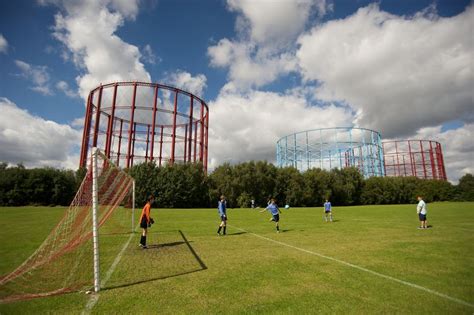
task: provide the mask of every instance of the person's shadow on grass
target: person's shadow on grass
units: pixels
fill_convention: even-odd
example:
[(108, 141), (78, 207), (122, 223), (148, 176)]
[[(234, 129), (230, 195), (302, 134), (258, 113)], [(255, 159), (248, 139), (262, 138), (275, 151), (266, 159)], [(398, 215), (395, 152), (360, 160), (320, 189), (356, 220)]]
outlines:
[(227, 232), (226, 236), (233, 236), (240, 235), (248, 233), (243, 231), (242, 232), (228, 233)]

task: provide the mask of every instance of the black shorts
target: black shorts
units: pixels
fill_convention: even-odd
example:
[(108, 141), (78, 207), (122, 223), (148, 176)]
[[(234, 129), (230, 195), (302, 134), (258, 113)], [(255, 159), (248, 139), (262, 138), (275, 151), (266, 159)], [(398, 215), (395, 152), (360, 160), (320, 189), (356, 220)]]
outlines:
[(423, 214), (419, 213), (419, 220), (422, 221), (426, 221), (426, 214)]
[(221, 218), (221, 221), (227, 221), (227, 216), (222, 215), (220, 218)]
[(144, 216), (141, 221), (140, 223), (140, 227), (145, 229), (148, 228), (147, 220), (145, 216)]
[(330, 213), (332, 211), (330, 210), (325, 210), (325, 213)]
[(279, 214), (272, 214), (272, 221), (277, 222), (279, 222)]

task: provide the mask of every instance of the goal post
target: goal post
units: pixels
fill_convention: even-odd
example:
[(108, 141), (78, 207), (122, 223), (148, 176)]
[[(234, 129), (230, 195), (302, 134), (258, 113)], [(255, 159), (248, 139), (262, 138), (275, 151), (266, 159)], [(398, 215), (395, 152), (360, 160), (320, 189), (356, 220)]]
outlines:
[(92, 228), (93, 238), (94, 276), (94, 291), (98, 293), (100, 289), (100, 285), (99, 246), (98, 231), (97, 214), (99, 205), (98, 188), (98, 169), (97, 165), (98, 155), (98, 150), (95, 146), (92, 150), (92, 207)]
[[(80, 291), (100, 291), (100, 249), (109, 249), (123, 241), (118, 235), (134, 232), (134, 180), (128, 173), (118, 167), (112, 162), (99, 150), (94, 148), (91, 155), (87, 172), (73, 200), (57, 224), (34, 253), (29, 256), (22, 264), (12, 271), (0, 277), (0, 303), (59, 294), (67, 292)], [(124, 202), (129, 206), (131, 201), (131, 211), (120, 207)], [(103, 243), (100, 235), (106, 236)], [(130, 230), (130, 217), (133, 222)]]

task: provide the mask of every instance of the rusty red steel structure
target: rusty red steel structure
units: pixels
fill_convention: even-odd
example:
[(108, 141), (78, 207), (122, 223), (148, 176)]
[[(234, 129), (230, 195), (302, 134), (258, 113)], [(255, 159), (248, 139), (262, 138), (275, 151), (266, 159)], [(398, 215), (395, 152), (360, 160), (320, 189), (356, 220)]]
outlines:
[(95, 147), (100, 148), (106, 156), (119, 166), (127, 168), (131, 167), (136, 163), (154, 161), (160, 166), (167, 164), (201, 162), (207, 172), (208, 147), (209, 108), (205, 101), (189, 92), (173, 87), (157, 83), (131, 82), (116, 82), (98, 86), (90, 92), (87, 102), (80, 159), (80, 167), (86, 167), (90, 148)]
[(428, 140), (396, 140), (392, 141), (382, 141), (384, 156), (385, 176), (413, 176), (424, 179), (447, 180), (441, 144), (439, 142)]

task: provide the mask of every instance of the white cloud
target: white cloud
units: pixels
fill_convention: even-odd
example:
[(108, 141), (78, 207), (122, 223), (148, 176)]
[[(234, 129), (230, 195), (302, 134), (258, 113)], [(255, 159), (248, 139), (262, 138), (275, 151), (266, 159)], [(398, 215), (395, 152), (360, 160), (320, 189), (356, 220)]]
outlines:
[(107, 83), (117, 81), (151, 81), (151, 77), (140, 60), (141, 55), (138, 47), (125, 42), (116, 35), (116, 30), (124, 24), (125, 19), (134, 19), (138, 12), (138, 1), (111, 1), (104, 0), (100, 1), (75, 2), (71, 1), (44, 1), (44, 3), (54, 3), (63, 9), (62, 13), (58, 13), (55, 17), (54, 36), (69, 49), (73, 61), (78, 68), (82, 69), (85, 73), (76, 78), (79, 88), (79, 93), (85, 100), (90, 90), (102, 83)]
[(208, 54), (211, 66), (229, 68), (228, 77), (235, 87), (245, 89), (253, 87), (260, 87), (272, 82), (281, 75), (290, 73), (296, 69), (296, 61), (293, 54), (284, 52), (277, 54), (270, 54), (260, 49), (254, 44), (250, 42), (234, 42), (224, 38), (215, 45), (208, 48)]
[(210, 112), (209, 149), (209, 165), (211, 169), (225, 162), (230, 162), (234, 163), (251, 160), (266, 160), (274, 163), (276, 157), (275, 147), (278, 139), (294, 132), (318, 128), (351, 125), (352, 117), (350, 110), (332, 105), (322, 107), (310, 106), (304, 97), (296, 93), (288, 92), (284, 94), (258, 91), (251, 91), (244, 95), (232, 92), (221, 92), (217, 99), (209, 103)]
[(460, 15), (448, 18), (438, 17), (432, 7), (411, 17), (400, 17), (381, 11), (376, 4), (360, 9), (353, 15), (341, 20), (334, 20), (318, 26), (299, 38), (300, 47), (297, 53), (298, 60), (304, 78), (309, 81), (315, 80), (321, 84), (316, 92), (316, 97), (328, 101), (341, 100), (351, 105), (358, 113), (356, 124), (380, 131), (384, 137), (395, 137), (413, 134), (417, 130), (422, 127), (439, 125), (446, 121), (460, 119), (469, 122), (474, 120), (473, 104), (474, 94), (472, 59), (473, 53), (472, 28), (474, 17), (474, 7), (470, 6)]
[(326, 12), (326, 1), (305, 0), (291, 1), (285, 1), (263, 0), (256, 1), (250, 0), (227, 0), (229, 9), (239, 13), (236, 25), (237, 29), (242, 33), (248, 32), (250, 39), (258, 43), (264, 43), (272, 46), (285, 45), (292, 40), (303, 30), (308, 19), (314, 7), (323, 16)]
[(206, 83), (207, 79), (203, 74), (199, 74), (194, 77), (189, 73), (185, 71), (177, 70), (178, 71), (168, 74), (165, 81), (174, 86), (189, 92), (197, 96), (202, 96), (203, 92), (206, 87)]
[(73, 128), (78, 129), (83, 129), (84, 125), (84, 123), (85, 117), (81, 117), (79, 118), (75, 118), (70, 124)]
[(63, 81), (58, 81), (56, 84), (56, 88), (61, 91), (66, 95), (71, 98), (78, 97), (78, 96), (77, 92), (76, 92), (70, 88), (67, 82)]
[(27, 111), (19, 108), (12, 102), (5, 98), (0, 98), (0, 134), (0, 161), (6, 162), (14, 164), (22, 162), (26, 167), (35, 167), (48, 166), (75, 169), (78, 167), (78, 147), (81, 137), (81, 132), (73, 129), (68, 125), (60, 124), (32, 115)]
[(50, 77), (48, 72), (48, 68), (45, 66), (40, 66), (32, 65), (20, 60), (15, 60), (15, 64), (21, 71), (20, 76), (32, 82), (33, 86), (29, 88), (35, 91), (44, 95), (51, 95), (53, 94), (49, 85)]
[(274, 81), (280, 76), (287, 74), (296, 70), (296, 61), (294, 56), (295, 46), (294, 40), (304, 28), (313, 12), (317, 12), (321, 15), (325, 14), (329, 5), (323, 0), (278, 1), (264, 0), (260, 1), (242, 0), (228, 0), (228, 9), (238, 13), (236, 21), (237, 39), (233, 40), (225, 38), (219, 40), (217, 44), (208, 48), (208, 55), (210, 59), (210, 66), (228, 68), (230, 82), (233, 87), (244, 90), (255, 87), (261, 87)]
[(6, 54), (8, 50), (8, 46), (9, 46), (7, 41), (3, 35), (1, 33), (0, 35), (0, 53), (4, 53)]
[(51, 4), (63, 8), (69, 12), (77, 12), (83, 10), (91, 9), (99, 7), (106, 7), (110, 8), (110, 11), (118, 13), (126, 18), (134, 20), (139, 10), (138, 5), (141, 0), (92, 0), (80, 1), (58, 0), (38, 0), (39, 5), (47, 5)]
[(148, 43), (147, 46), (146, 44), (142, 50), (142, 52), (141, 59), (145, 62), (153, 65), (158, 63), (161, 62), (161, 58), (158, 57), (153, 51), (150, 45)]

